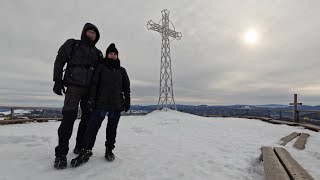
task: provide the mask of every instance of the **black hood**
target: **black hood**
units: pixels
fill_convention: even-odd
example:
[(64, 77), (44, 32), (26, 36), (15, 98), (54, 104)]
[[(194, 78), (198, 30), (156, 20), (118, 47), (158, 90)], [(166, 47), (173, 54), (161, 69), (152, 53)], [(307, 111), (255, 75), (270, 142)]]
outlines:
[(83, 28), (81, 36), (81, 40), (86, 42), (91, 41), (89, 38), (88, 36), (87, 38), (86, 31), (89, 29), (93, 29), (96, 33), (96, 38), (93, 43), (94, 43), (94, 45), (97, 43), (100, 37), (100, 34), (98, 28), (94, 25), (90, 23), (86, 23)]

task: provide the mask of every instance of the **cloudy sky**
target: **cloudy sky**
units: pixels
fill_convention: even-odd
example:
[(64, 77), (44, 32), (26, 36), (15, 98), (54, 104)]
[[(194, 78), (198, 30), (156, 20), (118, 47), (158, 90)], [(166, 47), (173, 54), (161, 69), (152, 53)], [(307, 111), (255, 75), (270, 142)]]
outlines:
[[(171, 50), (174, 91), (176, 104), (198, 104), (219, 105), (242, 104), (261, 104), (274, 103), (287, 104), (293, 101), (293, 94), (297, 93), (300, 102), (310, 105), (320, 105), (320, 48), (320, 20), (320, 0), (310, 0), (306, 1), (296, 0), (243, 0), (239, 1), (225, 0), (185, 0), (181, 1), (173, 0), (103, 0), (99, 1), (59, 0), (52, 1), (46, 0), (0, 0), (0, 18), (1, 22), (0, 35), (0, 105), (39, 106), (62, 106), (63, 98), (52, 93), (53, 81), (53, 67), (58, 48), (69, 38), (79, 39), (83, 25), (87, 22), (91, 22), (99, 28), (102, 37), (96, 46), (104, 52), (107, 46), (112, 42), (116, 44), (119, 51), (119, 56), (122, 64), (127, 70), (131, 81), (132, 93), (132, 104), (157, 104), (159, 93), (159, 81), (161, 37), (159, 33), (146, 29), (148, 19), (158, 23), (161, 18), (161, 10), (166, 9), (170, 11), (170, 19), (175, 26), (175, 30), (182, 33), (182, 40), (171, 42)], [(251, 36), (245, 41), (245, 34), (251, 30)]]

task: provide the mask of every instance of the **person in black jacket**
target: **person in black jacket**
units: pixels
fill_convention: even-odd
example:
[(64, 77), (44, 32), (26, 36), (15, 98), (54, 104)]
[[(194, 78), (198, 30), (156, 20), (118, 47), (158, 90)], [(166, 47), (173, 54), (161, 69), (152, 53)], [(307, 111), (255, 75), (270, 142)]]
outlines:
[(90, 89), (90, 98), (89, 103), (93, 112), (89, 121), (82, 144), (79, 156), (71, 161), (71, 166), (76, 167), (88, 161), (91, 155), (91, 151), (95, 143), (97, 134), (106, 115), (108, 115), (108, 121), (106, 129), (106, 135), (105, 148), (106, 146), (105, 156), (106, 160), (113, 161), (115, 157), (112, 151), (115, 147), (117, 128), (121, 113), (124, 109), (125, 113), (129, 110), (131, 102), (130, 95), (130, 81), (125, 68), (120, 66), (120, 61), (118, 58), (118, 51), (112, 42), (106, 51), (106, 58), (99, 63), (94, 74), (92, 85)]
[[(98, 42), (100, 35), (97, 27), (90, 23), (86, 23), (83, 28), (80, 40), (69, 39), (60, 47), (54, 65), (54, 73), (53, 77), (54, 85), (53, 90), (55, 94), (60, 95), (64, 92), (65, 96), (64, 104), (62, 112), (63, 116), (62, 121), (58, 130), (58, 136), (59, 140), (58, 145), (55, 149), (55, 157), (54, 167), (58, 169), (63, 169), (67, 167), (67, 160), (66, 156), (69, 149), (69, 140), (72, 134), (74, 122), (77, 117), (79, 102), (82, 111), (80, 124), (79, 125), (77, 134), (75, 151), (80, 147), (87, 124), (90, 117), (90, 113), (88, 105), (89, 95), (89, 89), (94, 70), (99, 60), (103, 58), (101, 51), (94, 46)], [(66, 63), (67, 65), (63, 78), (63, 68)], [(67, 91), (64, 90), (64, 86), (67, 87)]]

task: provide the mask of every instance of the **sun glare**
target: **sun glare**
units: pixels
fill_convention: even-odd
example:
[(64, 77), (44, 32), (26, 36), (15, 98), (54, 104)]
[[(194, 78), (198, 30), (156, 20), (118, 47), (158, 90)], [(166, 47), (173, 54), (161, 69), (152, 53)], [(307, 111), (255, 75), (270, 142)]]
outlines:
[(258, 40), (258, 36), (256, 31), (254, 29), (250, 29), (252, 30), (247, 30), (249, 31), (245, 32), (244, 37), (245, 42), (248, 44), (256, 44), (257, 40)]

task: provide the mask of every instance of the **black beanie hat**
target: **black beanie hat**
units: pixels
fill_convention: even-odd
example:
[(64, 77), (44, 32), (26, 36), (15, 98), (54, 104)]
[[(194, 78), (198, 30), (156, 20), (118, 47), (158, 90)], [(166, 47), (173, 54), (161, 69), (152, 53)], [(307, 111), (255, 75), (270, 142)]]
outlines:
[(107, 49), (106, 51), (106, 55), (107, 55), (111, 52), (115, 52), (118, 56), (118, 50), (116, 48), (114, 43), (111, 43)]

